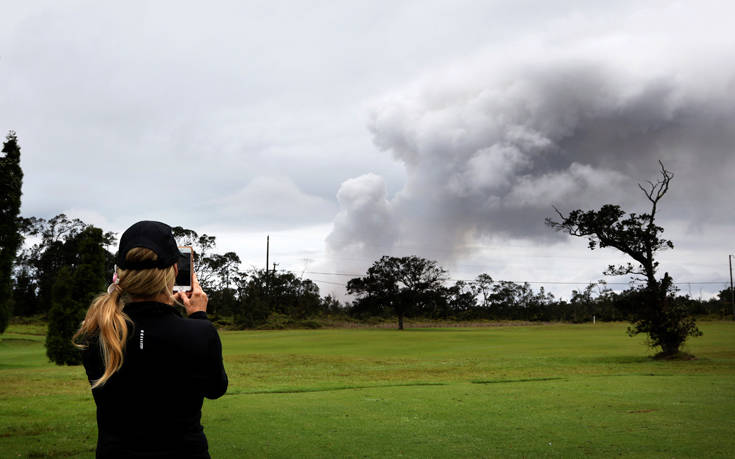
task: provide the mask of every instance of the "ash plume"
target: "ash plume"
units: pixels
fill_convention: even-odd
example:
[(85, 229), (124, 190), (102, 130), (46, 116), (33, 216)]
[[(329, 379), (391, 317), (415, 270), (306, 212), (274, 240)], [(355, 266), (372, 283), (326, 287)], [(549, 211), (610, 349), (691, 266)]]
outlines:
[(367, 258), (390, 252), (414, 253), (449, 262), (463, 255), (469, 243), (486, 238), (519, 238), (537, 242), (557, 240), (562, 237), (545, 227), (544, 218), (553, 215), (553, 209), (596, 208), (605, 203), (619, 204), (629, 211), (646, 211), (646, 203), (635, 184), (656, 177), (659, 159), (677, 175), (660, 213), (663, 222), (681, 222), (693, 229), (702, 224), (722, 222), (730, 208), (728, 195), (735, 189), (731, 176), (735, 154), (735, 72), (727, 51), (707, 59), (700, 56), (668, 60), (664, 66), (659, 58), (647, 66), (639, 55), (635, 69), (627, 65), (624, 54), (607, 54), (598, 50), (543, 57), (536, 54), (512, 61), (473, 61), (458, 69), (433, 75), (376, 103), (370, 115), (369, 127), (376, 145), (402, 163), (407, 177), (403, 188), (393, 196), (387, 196), (378, 176), (365, 176), (345, 181), (339, 193), (341, 211), (326, 242), (332, 254), (339, 256), (349, 246)]

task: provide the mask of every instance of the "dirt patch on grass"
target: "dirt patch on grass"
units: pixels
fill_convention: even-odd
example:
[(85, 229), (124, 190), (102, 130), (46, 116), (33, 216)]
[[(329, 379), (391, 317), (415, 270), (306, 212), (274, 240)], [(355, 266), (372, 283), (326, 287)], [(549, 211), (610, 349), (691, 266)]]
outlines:
[[(510, 321), (456, 321), (404, 320), (404, 329), (423, 328), (464, 328), (487, 327), (508, 327), (547, 325), (551, 322)], [(333, 320), (335, 321), (320, 321), (323, 328), (349, 329), (360, 328), (398, 329), (397, 320), (388, 320), (380, 322), (358, 322)]]
[(683, 352), (679, 352), (674, 354), (665, 354), (662, 352), (653, 356), (653, 360), (676, 361), (682, 361), (697, 360), (696, 356), (688, 353)]
[(390, 384), (344, 385), (346, 386), (325, 387), (307, 387), (281, 388), (257, 390), (237, 390), (226, 393), (225, 395), (250, 395), (273, 394), (288, 394), (318, 392), (327, 392), (349, 390), (374, 389), (405, 387), (428, 386), (443, 386), (447, 385), (446, 383), (434, 382), (416, 382), (412, 383)]
[(9, 426), (2, 432), (0, 432), (0, 437), (28, 436), (33, 436), (40, 435), (46, 432), (48, 429), (43, 427), (42, 425), (35, 423), (37, 424), (25, 425), (13, 425)]
[(555, 377), (547, 377), (545, 378), (531, 378), (515, 379), (493, 380), (480, 380), (470, 381), (474, 384), (487, 384), (510, 383), (535, 382), (548, 381), (553, 381), (564, 380), (567, 378)]
[(68, 457), (82, 455), (85, 453), (91, 453), (95, 451), (95, 447), (87, 447), (89, 448), (73, 449), (47, 450), (33, 450), (27, 453), (29, 458), (38, 458), (61, 457)]

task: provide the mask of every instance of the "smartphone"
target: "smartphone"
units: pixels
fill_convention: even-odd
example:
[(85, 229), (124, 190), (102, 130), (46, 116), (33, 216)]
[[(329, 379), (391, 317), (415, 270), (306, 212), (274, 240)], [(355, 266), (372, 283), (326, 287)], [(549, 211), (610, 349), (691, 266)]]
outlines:
[(180, 252), (178, 263), (178, 273), (175, 280), (173, 291), (176, 292), (183, 292), (192, 291), (193, 287), (192, 277), (193, 269), (193, 249), (189, 246), (179, 246), (178, 248)]

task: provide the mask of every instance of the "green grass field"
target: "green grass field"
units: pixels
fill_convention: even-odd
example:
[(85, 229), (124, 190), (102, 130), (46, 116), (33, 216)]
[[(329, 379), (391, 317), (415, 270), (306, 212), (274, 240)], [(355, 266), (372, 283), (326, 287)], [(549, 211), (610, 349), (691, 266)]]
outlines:
[[(216, 401), (204, 401), (203, 420), (213, 457), (471, 457), (520, 456), (734, 457), (735, 443), (735, 322), (702, 322), (703, 337), (692, 339), (685, 350), (699, 357), (692, 361), (653, 361), (641, 338), (627, 338), (624, 324), (569, 325), (395, 330), (382, 329), (221, 332), (230, 384), (228, 394)], [(46, 361), (41, 326), (15, 325), (0, 337), (0, 457), (93, 456), (96, 437), (94, 405), (82, 367), (58, 367)]]

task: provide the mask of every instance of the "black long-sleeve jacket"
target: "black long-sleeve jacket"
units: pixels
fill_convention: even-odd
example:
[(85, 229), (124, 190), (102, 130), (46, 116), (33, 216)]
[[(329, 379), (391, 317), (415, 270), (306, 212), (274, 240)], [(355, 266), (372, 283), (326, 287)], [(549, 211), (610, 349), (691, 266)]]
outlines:
[[(204, 312), (198, 312), (185, 319), (172, 306), (155, 302), (128, 303), (123, 310), (132, 319), (122, 367), (106, 383), (92, 391), (97, 407), (98, 440), (97, 445), (97, 457), (107, 458), (126, 457), (209, 457), (207, 441), (200, 422), (203, 398), (216, 399), (226, 392), (228, 381), (223, 364), (221, 344), (217, 331)], [(92, 338), (83, 355), (83, 362), (90, 383), (104, 374), (104, 363), (98, 341)]]

